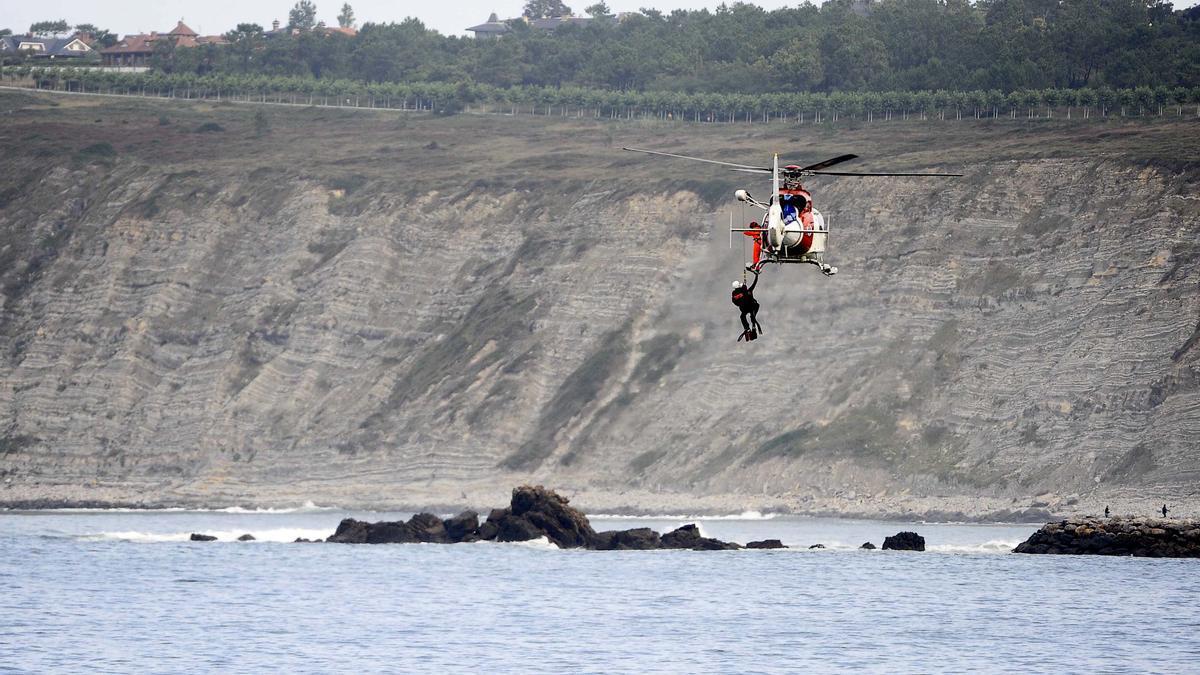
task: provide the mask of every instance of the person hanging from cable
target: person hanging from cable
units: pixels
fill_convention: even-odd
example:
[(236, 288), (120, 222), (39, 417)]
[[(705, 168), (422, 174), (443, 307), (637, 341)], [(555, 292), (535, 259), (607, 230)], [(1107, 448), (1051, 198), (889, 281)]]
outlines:
[(755, 278), (753, 282), (748, 288), (743, 281), (733, 281), (732, 302), (741, 311), (740, 318), (744, 330), (738, 340), (753, 341), (763, 332), (756, 318), (759, 308), (759, 304), (753, 296), (753, 291), (757, 284), (759, 276), (758, 269), (750, 269)]

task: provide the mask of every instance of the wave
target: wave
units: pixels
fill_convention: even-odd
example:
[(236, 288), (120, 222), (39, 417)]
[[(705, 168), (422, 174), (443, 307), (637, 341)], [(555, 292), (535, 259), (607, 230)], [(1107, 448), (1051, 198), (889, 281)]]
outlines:
[(990, 540), (979, 544), (950, 544), (927, 546), (927, 551), (943, 553), (1010, 553), (1022, 540)]
[(285, 514), (335, 511), (346, 510), (336, 506), (329, 506), (317, 505), (310, 500), (296, 507), (255, 507), (251, 508), (236, 506), (217, 508), (193, 507), (135, 508), (129, 507), (98, 508), (84, 507), (76, 507), (53, 509), (41, 509), (41, 511), (66, 514), (75, 513), (220, 513), (243, 514)]
[(681, 521), (746, 521), (771, 520), (781, 515), (776, 513), (765, 513), (755, 510), (749, 510), (738, 514), (712, 515), (682, 515), (676, 514), (654, 515), (589, 514), (588, 519), (607, 520), (614, 520)]
[(312, 540), (325, 538), (333, 533), (332, 529), (324, 528), (319, 529), (307, 528), (276, 528), (264, 530), (193, 530), (169, 533), (133, 531), (116, 531), (79, 535), (80, 539), (92, 541), (127, 541), (141, 543), (188, 542), (193, 532), (215, 536), (218, 542), (236, 542), (238, 537), (248, 533), (255, 537), (255, 542), (292, 542), (298, 538), (303, 538)]

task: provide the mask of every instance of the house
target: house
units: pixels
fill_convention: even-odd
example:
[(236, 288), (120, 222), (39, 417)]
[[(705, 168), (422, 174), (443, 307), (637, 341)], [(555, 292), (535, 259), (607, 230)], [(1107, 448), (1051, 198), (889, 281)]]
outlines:
[(465, 29), (474, 33), (474, 37), (478, 39), (497, 39), (510, 31), (510, 23), (517, 21), (524, 22), (536, 30), (552, 31), (567, 25), (584, 26), (596, 21), (607, 22), (618, 22), (630, 13), (624, 13), (616, 17), (581, 17), (572, 15), (531, 19), (527, 17), (521, 17), (503, 21), (499, 20), (497, 14), (492, 13), (487, 22)]
[(474, 33), (474, 37), (478, 39), (497, 39), (509, 31), (510, 29), (507, 22), (500, 21), (497, 14), (493, 12), (485, 23), (465, 29)]
[(201, 36), (181, 21), (167, 33), (152, 32), (148, 34), (126, 35), (118, 44), (100, 51), (105, 66), (148, 66), (153, 55), (155, 44), (167, 40), (173, 41), (176, 47), (194, 47), (210, 44), (223, 44), (227, 42), (223, 36)]
[[(352, 27), (328, 26), (322, 21), (317, 23), (312, 29), (312, 33), (327, 37), (334, 35), (339, 35), (349, 37), (357, 36), (358, 30)], [(300, 29), (287, 26), (281, 26), (281, 22), (277, 19), (272, 22), (272, 30), (264, 31), (263, 36), (269, 39), (281, 37), (296, 36), (300, 35), (302, 31)]]
[(26, 35), (24, 36), (8, 36), (0, 37), (0, 57), (15, 56), (30, 56), (34, 58), (59, 59), (81, 59), (95, 53), (88, 44), (77, 36), (65, 38), (55, 37), (34, 37)]

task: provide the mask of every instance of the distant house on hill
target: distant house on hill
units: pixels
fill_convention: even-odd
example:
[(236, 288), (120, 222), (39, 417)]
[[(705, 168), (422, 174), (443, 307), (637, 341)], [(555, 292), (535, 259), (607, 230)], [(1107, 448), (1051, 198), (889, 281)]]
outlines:
[(535, 18), (522, 17), (501, 21), (496, 14), (492, 13), (489, 17), (487, 22), (465, 29), (473, 33), (476, 39), (496, 39), (511, 31), (510, 24), (514, 22), (523, 22), (536, 30), (552, 31), (568, 25), (584, 26), (596, 21), (608, 22), (619, 21), (625, 16), (596, 18), (592, 17), (566, 16)]
[[(323, 22), (319, 22), (312, 30), (312, 32), (318, 34), (326, 36), (339, 35), (350, 37), (357, 36), (358, 30), (352, 27), (328, 26)], [(291, 36), (296, 36), (302, 33), (300, 29), (287, 26), (281, 26), (281, 22), (277, 19), (272, 22), (272, 29), (262, 33), (267, 39)]]
[(34, 58), (57, 59), (81, 59), (93, 54), (92, 48), (82, 39), (78, 36), (65, 38), (55, 37), (35, 37), (27, 36), (5, 36), (0, 39), (0, 57), (17, 56), (30, 56)]
[(148, 66), (154, 52), (155, 44), (164, 40), (173, 40), (176, 47), (193, 47), (209, 44), (224, 44), (227, 40), (222, 36), (201, 36), (181, 21), (170, 31), (165, 33), (152, 32), (147, 34), (128, 35), (113, 46), (100, 51), (105, 66)]
[(510, 29), (507, 23), (499, 20), (497, 14), (493, 12), (490, 15), (487, 22), (465, 29), (474, 33), (474, 37), (478, 39), (496, 39), (507, 33)]

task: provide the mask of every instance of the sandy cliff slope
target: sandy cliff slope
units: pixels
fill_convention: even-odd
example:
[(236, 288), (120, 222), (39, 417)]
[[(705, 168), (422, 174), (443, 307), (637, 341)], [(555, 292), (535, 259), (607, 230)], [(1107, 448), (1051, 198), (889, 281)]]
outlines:
[[(270, 134), (256, 136), (248, 107), (0, 95), (0, 142), (0, 501), (50, 499), (172, 503), (496, 504), (516, 481), (553, 483), (608, 508), (755, 507), (903, 509), (907, 503), (1002, 506), (1045, 493), (1099, 499), (1189, 495), (1200, 480), (1200, 211), (1196, 120), (901, 122), (838, 128), (610, 123), (573, 120), (270, 109)], [(741, 345), (727, 286), (739, 273), (741, 243), (729, 252), (725, 230), (733, 188), (767, 189), (736, 173), (620, 153), (620, 145), (643, 145), (759, 163), (776, 150), (799, 162), (857, 151), (861, 169), (962, 170), (964, 179), (814, 179), (810, 186), (832, 221), (833, 280), (809, 268), (768, 269), (759, 287), (765, 338)], [(211, 120), (224, 131), (196, 131)]]

